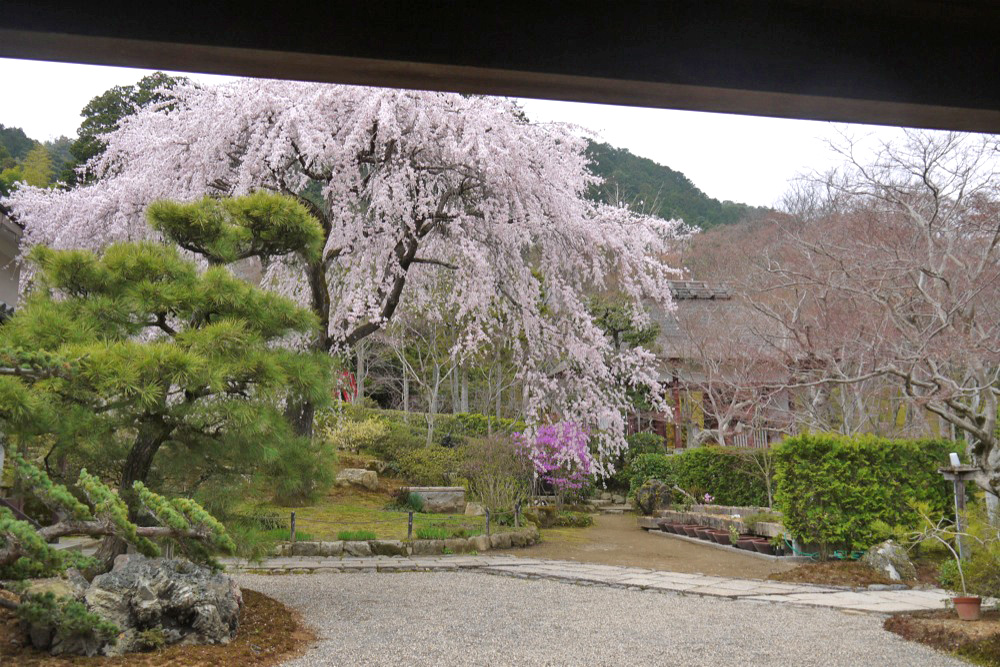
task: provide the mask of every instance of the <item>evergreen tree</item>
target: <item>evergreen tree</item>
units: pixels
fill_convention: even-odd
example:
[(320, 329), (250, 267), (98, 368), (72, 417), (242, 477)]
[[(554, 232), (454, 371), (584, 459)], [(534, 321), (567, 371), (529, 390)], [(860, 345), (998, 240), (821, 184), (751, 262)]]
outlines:
[[(153, 479), (189, 489), (192, 477), (203, 481), (221, 472), (239, 476), (275, 470), (286, 464), (301, 467), (282, 476), (286, 492), (306, 495), (322, 470), (309, 439), (296, 436), (281, 412), (284, 402), (328, 401), (331, 370), (327, 354), (302, 352), (286, 343), (316, 334), (317, 317), (286, 298), (256, 288), (232, 276), (227, 266), (211, 266), (202, 273), (173, 246), (145, 242), (114, 244), (98, 255), (89, 251), (34, 248), (28, 258), (35, 268), (32, 286), (21, 309), (0, 330), (0, 432), (49, 461), (67, 460), (98, 467), (100, 475), (115, 480), (135, 519), (137, 506), (133, 486)], [(201, 242), (209, 248), (241, 248), (239, 255), (318, 251), (319, 227), (298, 204), (278, 196), (265, 194), (224, 202), (205, 202), (202, 207), (227, 223), (222, 234), (206, 213)], [(294, 223), (259, 226), (266, 214)], [(274, 228), (288, 232), (284, 242), (271, 236)]]
[(52, 159), (47, 149), (42, 144), (37, 144), (26, 156), (23, 163), (23, 181), (29, 185), (37, 187), (46, 187), (51, 184), (53, 176), (53, 170)]

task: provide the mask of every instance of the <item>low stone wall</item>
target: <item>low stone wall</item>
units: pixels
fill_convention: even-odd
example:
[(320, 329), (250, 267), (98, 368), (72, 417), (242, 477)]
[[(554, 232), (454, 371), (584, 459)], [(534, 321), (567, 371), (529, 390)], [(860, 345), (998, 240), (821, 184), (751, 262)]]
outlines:
[(531, 546), (539, 541), (539, 531), (534, 525), (516, 530), (494, 533), (489, 536), (483, 535), (467, 538), (453, 538), (442, 540), (414, 540), (410, 541), (388, 540), (353, 541), (308, 541), (279, 544), (275, 550), (275, 556), (340, 557), (438, 555), (448, 553), (484, 552), (493, 549), (504, 549)]
[(401, 489), (421, 496), (424, 500), (424, 506), (423, 511), (433, 513), (442, 513), (461, 514), (465, 512), (466, 500), (464, 487), (426, 487), (412, 486)]
[(767, 513), (781, 516), (781, 512), (777, 510), (764, 507), (748, 506), (727, 506), (711, 504), (692, 504), (690, 512), (715, 515), (725, 515), (730, 516), (736, 514), (745, 517), (754, 514), (763, 513)]
[(752, 526), (747, 525), (743, 520), (729, 516), (709, 514), (698, 512), (683, 512), (671, 510), (659, 510), (654, 517), (640, 517), (639, 522), (640, 527), (648, 529), (654, 529), (658, 527), (657, 522), (665, 519), (670, 521), (708, 526), (722, 530), (728, 530), (730, 525), (735, 525), (738, 531), (742, 533), (753, 532), (762, 536), (771, 537), (785, 533), (781, 523), (765, 522), (757, 522)]

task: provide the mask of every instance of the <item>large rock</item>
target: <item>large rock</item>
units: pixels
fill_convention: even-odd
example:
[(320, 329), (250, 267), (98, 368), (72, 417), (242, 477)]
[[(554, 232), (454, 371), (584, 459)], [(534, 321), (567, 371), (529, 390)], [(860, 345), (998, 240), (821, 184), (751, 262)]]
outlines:
[(84, 600), (89, 610), (116, 624), (120, 631), (117, 643), (105, 647), (103, 653), (117, 655), (145, 648), (142, 632), (149, 630), (161, 633), (165, 644), (226, 644), (236, 635), (242, 601), (241, 591), (230, 577), (187, 561), (157, 558), (153, 559), (133, 555), (118, 558), (111, 572), (95, 577), (84, 595)]
[(369, 470), (351, 468), (347, 468), (338, 472), (335, 483), (339, 486), (357, 486), (372, 490), (377, 490), (378, 486), (378, 476), (376, 472)]
[(470, 502), (466, 504), (464, 514), (467, 516), (484, 516), (486, 511), (485, 508), (481, 503)]
[(402, 489), (417, 494), (422, 497), (424, 502), (423, 511), (433, 513), (461, 514), (465, 512), (466, 504), (465, 491), (464, 487), (419, 487), (413, 486)]
[(916, 579), (916, 570), (905, 549), (891, 540), (888, 540), (880, 544), (874, 546), (861, 558), (864, 564), (876, 572), (894, 581), (911, 581)]

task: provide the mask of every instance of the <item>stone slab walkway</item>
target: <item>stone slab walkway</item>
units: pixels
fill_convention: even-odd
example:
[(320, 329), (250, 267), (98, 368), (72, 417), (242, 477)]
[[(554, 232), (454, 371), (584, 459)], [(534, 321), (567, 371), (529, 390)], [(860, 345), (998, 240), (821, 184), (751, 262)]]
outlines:
[(834, 587), (745, 579), (739, 579), (567, 561), (544, 560), (503, 556), (458, 556), (335, 558), (286, 557), (269, 559), (257, 564), (228, 558), (223, 561), (228, 571), (267, 574), (301, 574), (331, 572), (429, 572), (472, 570), (483, 573), (527, 579), (548, 579), (586, 586), (602, 586), (687, 595), (747, 600), (883, 614), (944, 608), (948, 593), (939, 589), (879, 591), (855, 591)]

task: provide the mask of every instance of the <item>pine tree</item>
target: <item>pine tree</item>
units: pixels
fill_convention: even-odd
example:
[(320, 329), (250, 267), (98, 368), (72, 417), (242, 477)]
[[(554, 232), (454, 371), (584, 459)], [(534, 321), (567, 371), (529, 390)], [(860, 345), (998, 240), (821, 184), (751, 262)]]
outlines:
[[(101, 467), (96, 472), (116, 482), (134, 521), (139, 506), (134, 484), (168, 480), (176, 489), (221, 472), (240, 477), (298, 464), (299, 469), (282, 476), (286, 492), (308, 495), (315, 480), (324, 476), (311, 440), (297, 436), (283, 415), (283, 404), (305, 401), (321, 404), (329, 398), (330, 360), (327, 354), (304, 352), (294, 346), (295, 337), (313, 337), (318, 327), (316, 316), (286, 298), (254, 287), (234, 277), (226, 266), (216, 264), (201, 272), (172, 245), (146, 242), (113, 244), (102, 253), (36, 247), (27, 258), (36, 270), (23, 306), (0, 330), (0, 431), (27, 450), (45, 455), (46, 462), (64, 459)], [(280, 196), (263, 194), (235, 200), (201, 202), (202, 232), (197, 242), (224, 258), (318, 252), (321, 231), (300, 205)]]

